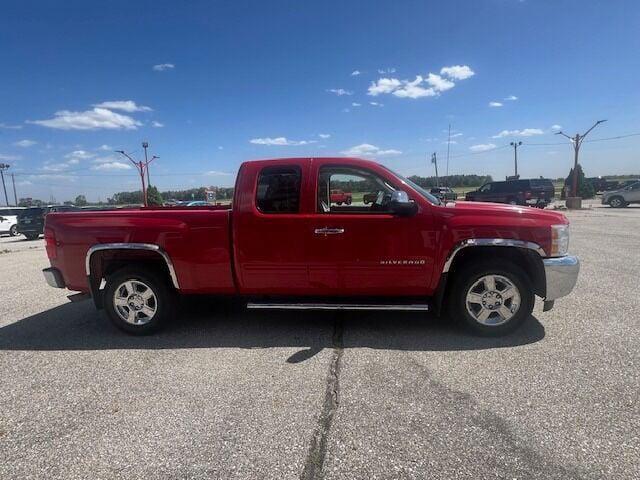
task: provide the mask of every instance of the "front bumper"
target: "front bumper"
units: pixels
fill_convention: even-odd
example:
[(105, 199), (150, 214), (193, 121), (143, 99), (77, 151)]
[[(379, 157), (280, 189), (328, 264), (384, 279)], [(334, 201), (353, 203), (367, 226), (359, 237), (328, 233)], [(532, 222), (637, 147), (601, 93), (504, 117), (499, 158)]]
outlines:
[(52, 267), (43, 269), (43, 274), (48, 285), (55, 288), (65, 288), (66, 286), (64, 280), (60, 271), (57, 268)]
[(543, 263), (545, 272), (546, 284), (546, 290), (545, 301), (552, 301), (567, 295), (572, 291), (576, 283), (580, 267), (580, 262), (577, 256), (563, 256), (565, 257), (549, 258), (543, 259)]

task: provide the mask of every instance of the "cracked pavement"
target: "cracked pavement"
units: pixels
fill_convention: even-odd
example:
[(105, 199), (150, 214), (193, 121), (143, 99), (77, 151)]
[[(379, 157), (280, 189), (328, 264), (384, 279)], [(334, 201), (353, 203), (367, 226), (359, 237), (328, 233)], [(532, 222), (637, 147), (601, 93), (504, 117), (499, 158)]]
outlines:
[(417, 313), (313, 313), (245, 311), (237, 305), (202, 299), (186, 302), (184, 318), (154, 337), (135, 338), (119, 333), (88, 302), (68, 303), (65, 292), (47, 287), (39, 270), (48, 265), (42, 240), (32, 242), (0, 237), (0, 386), (0, 478), (223, 478), (228, 479), (455, 478), (635, 478), (640, 460), (640, 411), (637, 400), (640, 389), (640, 297), (637, 292), (640, 263), (640, 207), (616, 210), (597, 207), (567, 214), (572, 222), (571, 251), (582, 258), (582, 270), (575, 292), (544, 314), (539, 301), (532, 317), (516, 334), (498, 339), (475, 338), (446, 322)]

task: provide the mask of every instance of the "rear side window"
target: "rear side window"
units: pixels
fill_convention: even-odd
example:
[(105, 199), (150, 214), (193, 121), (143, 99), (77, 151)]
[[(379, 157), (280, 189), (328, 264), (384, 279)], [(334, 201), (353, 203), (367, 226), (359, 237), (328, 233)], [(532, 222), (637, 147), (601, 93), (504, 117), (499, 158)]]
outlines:
[(259, 210), (264, 213), (298, 213), (300, 203), (301, 171), (299, 167), (295, 166), (284, 166), (282, 167), (268, 167), (263, 169), (259, 175), (256, 194), (256, 205)]

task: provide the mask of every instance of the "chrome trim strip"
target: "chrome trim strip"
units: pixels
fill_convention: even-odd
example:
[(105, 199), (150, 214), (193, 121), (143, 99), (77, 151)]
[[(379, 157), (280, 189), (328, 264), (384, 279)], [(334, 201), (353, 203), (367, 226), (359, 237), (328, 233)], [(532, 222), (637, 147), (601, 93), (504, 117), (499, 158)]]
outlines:
[(247, 309), (265, 310), (268, 309), (291, 310), (384, 310), (407, 311), (429, 311), (429, 305), (423, 304), (408, 304), (404, 305), (390, 304), (331, 304), (309, 303), (286, 304), (282, 303), (247, 303)]
[(456, 255), (463, 249), (469, 247), (487, 246), (492, 247), (512, 247), (528, 249), (537, 252), (542, 257), (546, 257), (546, 252), (537, 243), (513, 239), (491, 238), (470, 238), (459, 243), (451, 250), (443, 267), (443, 273), (447, 273), (451, 266)]
[(85, 267), (86, 275), (90, 277), (91, 271), (91, 257), (95, 252), (105, 250), (144, 250), (158, 253), (164, 260), (167, 266), (173, 285), (176, 289), (180, 288), (173, 264), (168, 254), (159, 246), (155, 244), (137, 243), (108, 243), (104, 244), (97, 244), (90, 247), (86, 255), (85, 262)]
[(572, 291), (576, 283), (580, 268), (580, 262), (578, 257), (574, 256), (566, 256), (562, 257), (550, 258), (543, 259), (543, 263), (545, 272), (546, 289), (545, 296), (545, 301), (552, 301), (567, 295)]

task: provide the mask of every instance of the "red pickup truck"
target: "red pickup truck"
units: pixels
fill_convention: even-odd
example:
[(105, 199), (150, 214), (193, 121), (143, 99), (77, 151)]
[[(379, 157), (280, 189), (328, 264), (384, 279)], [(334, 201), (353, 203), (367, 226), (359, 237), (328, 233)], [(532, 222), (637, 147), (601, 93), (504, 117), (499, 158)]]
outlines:
[(349, 205), (352, 203), (352, 194), (337, 189), (331, 191), (330, 196), (330, 203), (334, 203), (340, 205), (344, 204)]
[[(48, 214), (44, 234), (51, 267), (43, 271), (49, 285), (90, 294), (98, 308), (102, 308), (119, 328), (135, 334), (149, 333), (175, 316), (177, 295), (204, 294), (239, 296), (252, 309), (431, 310), (437, 315), (445, 311), (481, 335), (500, 335), (513, 330), (530, 315), (536, 295), (544, 299), (544, 310), (550, 309), (556, 299), (572, 292), (579, 270), (579, 259), (568, 255), (569, 227), (564, 214), (524, 207), (472, 202), (444, 203), (409, 180), (376, 163), (354, 158), (298, 158), (246, 162), (240, 166), (232, 206), (165, 207)], [(363, 185), (362, 191), (378, 188), (377, 200), (369, 205), (334, 205), (331, 201), (332, 186), (348, 178)]]

